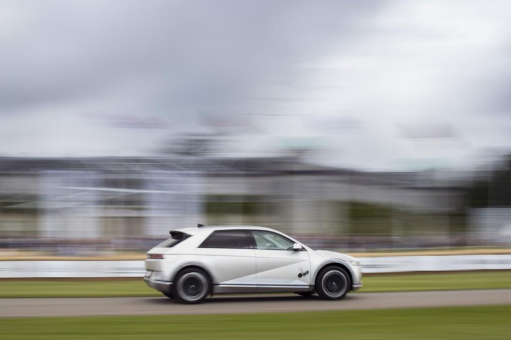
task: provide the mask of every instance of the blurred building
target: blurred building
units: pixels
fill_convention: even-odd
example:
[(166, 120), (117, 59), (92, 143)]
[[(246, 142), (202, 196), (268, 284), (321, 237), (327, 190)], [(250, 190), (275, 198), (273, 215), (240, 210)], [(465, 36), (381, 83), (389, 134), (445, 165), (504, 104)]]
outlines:
[(119, 240), (145, 238), (164, 238), (170, 229), (200, 224), (253, 224), (270, 226), (297, 236), (370, 236), (374, 237), (429, 236), (443, 237), (450, 234), (453, 228), (460, 205), (460, 193), (458, 188), (434, 179), (427, 173), (375, 173), (323, 167), (302, 162), (297, 158), (230, 158), (168, 157), (162, 158), (68, 158), (64, 159), (0, 158), (0, 237), (4, 239), (24, 237), (73, 241), (96, 240)]

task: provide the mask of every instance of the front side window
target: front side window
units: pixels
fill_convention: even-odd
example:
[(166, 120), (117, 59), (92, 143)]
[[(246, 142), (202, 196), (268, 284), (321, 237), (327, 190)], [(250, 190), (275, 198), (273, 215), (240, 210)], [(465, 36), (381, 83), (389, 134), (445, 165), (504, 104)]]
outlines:
[(215, 231), (201, 244), (200, 248), (211, 248), (244, 249), (248, 249), (252, 248), (250, 244), (250, 240), (246, 231), (240, 230), (226, 230), (222, 231)]
[(275, 233), (267, 231), (252, 231), (253, 236), (256, 244), (257, 249), (264, 250), (292, 250), (294, 242), (285, 237)]

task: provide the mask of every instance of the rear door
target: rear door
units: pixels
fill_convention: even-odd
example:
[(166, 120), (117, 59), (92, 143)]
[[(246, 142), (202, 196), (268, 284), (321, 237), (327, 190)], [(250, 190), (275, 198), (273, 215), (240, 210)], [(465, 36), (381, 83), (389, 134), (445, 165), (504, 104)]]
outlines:
[(299, 251), (293, 250), (293, 241), (282, 235), (269, 231), (253, 230), (251, 233), (253, 238), (252, 240), (255, 247), (256, 257), (257, 275), (258, 291), (291, 291), (308, 290), (310, 283), (310, 262), (308, 253), (306, 249)]
[(197, 248), (197, 254), (201, 255), (202, 260), (212, 272), (215, 282), (213, 282), (215, 292), (229, 291), (250, 292), (254, 292), (257, 285), (255, 251), (253, 248), (249, 232), (245, 230), (216, 230)]

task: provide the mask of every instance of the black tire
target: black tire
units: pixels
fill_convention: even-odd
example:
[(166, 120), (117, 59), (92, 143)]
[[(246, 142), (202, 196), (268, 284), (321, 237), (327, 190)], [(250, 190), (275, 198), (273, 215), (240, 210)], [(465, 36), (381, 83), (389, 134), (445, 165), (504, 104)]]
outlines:
[(173, 292), (162, 292), (162, 294), (166, 296), (166, 297), (170, 299), (174, 299), (174, 297)]
[(328, 266), (321, 270), (317, 277), (316, 282), (316, 290), (319, 296), (324, 299), (329, 300), (339, 300), (344, 298), (347, 294), (350, 289), (351, 285), (350, 277), (347, 272), (343, 269), (339, 267), (335, 266)]
[(311, 292), (295, 292), (295, 294), (305, 297), (306, 297), (310, 296), (314, 294), (314, 291), (309, 291)]
[(210, 277), (204, 270), (197, 268), (189, 268), (183, 270), (177, 275), (173, 285), (172, 294), (175, 300), (182, 303), (191, 304), (196, 304), (205, 300), (211, 293), (211, 288), (212, 286)]

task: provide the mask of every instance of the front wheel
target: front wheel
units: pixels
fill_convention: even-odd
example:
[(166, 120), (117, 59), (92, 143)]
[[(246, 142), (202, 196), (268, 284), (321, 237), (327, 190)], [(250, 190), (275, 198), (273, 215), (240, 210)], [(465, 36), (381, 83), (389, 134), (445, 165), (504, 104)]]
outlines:
[(319, 274), (316, 280), (316, 289), (320, 297), (324, 299), (331, 300), (339, 300), (345, 297), (348, 292), (351, 285), (351, 281), (349, 276), (345, 270), (339, 267), (334, 266), (330, 266), (323, 269)]
[(173, 295), (176, 300), (183, 303), (194, 304), (204, 301), (211, 292), (211, 281), (208, 274), (200, 268), (190, 268), (184, 270), (178, 274), (175, 281), (175, 285), (173, 289)]

